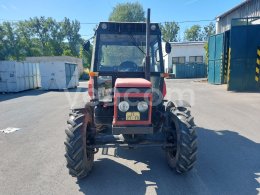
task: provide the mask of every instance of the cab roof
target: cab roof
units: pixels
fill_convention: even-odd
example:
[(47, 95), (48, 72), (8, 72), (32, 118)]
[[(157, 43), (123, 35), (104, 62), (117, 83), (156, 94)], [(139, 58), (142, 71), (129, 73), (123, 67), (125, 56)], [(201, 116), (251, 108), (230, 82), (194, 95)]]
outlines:
[[(144, 22), (100, 22), (97, 29), (97, 32), (104, 33), (139, 33), (143, 34), (146, 33), (146, 23)], [(153, 34), (160, 34), (161, 32), (158, 23), (151, 23), (150, 26), (151, 26), (151, 30), (150, 33)]]

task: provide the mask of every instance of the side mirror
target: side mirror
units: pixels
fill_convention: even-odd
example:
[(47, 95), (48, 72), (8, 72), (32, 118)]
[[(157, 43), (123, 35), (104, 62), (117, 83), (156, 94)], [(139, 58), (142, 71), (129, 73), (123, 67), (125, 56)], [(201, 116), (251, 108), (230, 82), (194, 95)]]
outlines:
[(165, 51), (167, 54), (171, 53), (171, 44), (168, 42), (166, 42), (165, 45)]
[(90, 41), (86, 41), (88, 42), (84, 42), (83, 45), (83, 49), (86, 51), (90, 51)]

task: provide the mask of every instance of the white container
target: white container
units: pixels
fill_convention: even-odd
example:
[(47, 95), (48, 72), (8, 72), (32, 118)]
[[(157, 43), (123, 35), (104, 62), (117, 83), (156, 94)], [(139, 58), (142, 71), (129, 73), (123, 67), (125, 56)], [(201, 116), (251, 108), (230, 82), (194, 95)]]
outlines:
[[(18, 92), (26, 90), (38, 88), (39, 86), (39, 75), (36, 73), (39, 72), (39, 64), (35, 63), (22, 62), (10, 61), (0, 61), (0, 92)], [(36, 74), (32, 73), (35, 72)]]
[(40, 57), (26, 57), (26, 60), (24, 61), (36, 63), (47, 62), (66, 62), (74, 64), (76, 64), (78, 65), (77, 69), (78, 67), (79, 74), (83, 73), (83, 63), (82, 59), (69, 56), (44, 56)]
[(76, 64), (68, 63), (60, 61), (57, 61), (53, 62), (40, 62), (39, 66), (41, 78), (41, 88), (45, 90), (59, 90), (78, 87), (79, 83), (79, 78), (78, 65)]

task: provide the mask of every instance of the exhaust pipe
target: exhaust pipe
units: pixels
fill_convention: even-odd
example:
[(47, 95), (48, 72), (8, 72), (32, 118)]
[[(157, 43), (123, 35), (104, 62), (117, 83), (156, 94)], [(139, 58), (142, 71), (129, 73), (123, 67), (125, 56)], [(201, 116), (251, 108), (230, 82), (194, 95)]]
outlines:
[(150, 81), (150, 7), (147, 11), (146, 27), (146, 53), (145, 74), (145, 79)]

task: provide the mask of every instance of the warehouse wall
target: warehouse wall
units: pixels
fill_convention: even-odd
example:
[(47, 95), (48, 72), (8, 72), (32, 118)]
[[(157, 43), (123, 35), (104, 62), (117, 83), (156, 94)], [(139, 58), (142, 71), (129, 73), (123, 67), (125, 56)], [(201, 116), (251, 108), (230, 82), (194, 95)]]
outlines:
[(238, 8), (226, 15), (222, 17), (217, 18), (216, 25), (216, 33), (222, 33), (228, 30), (230, 30), (231, 24), (232, 19), (237, 18), (256, 17), (260, 17), (260, 1), (258, 0), (250, 0), (242, 6)]

